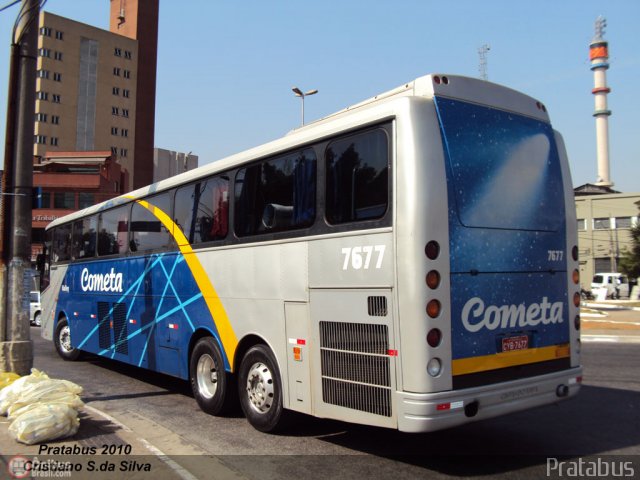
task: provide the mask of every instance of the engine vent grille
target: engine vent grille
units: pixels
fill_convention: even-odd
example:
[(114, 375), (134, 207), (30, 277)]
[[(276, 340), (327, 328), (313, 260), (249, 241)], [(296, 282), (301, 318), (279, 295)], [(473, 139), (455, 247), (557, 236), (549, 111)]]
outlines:
[(110, 304), (107, 302), (97, 302), (98, 319), (97, 317), (98, 325), (98, 335), (99, 347), (103, 349), (107, 349), (111, 347), (110, 310)]
[(113, 303), (113, 321), (114, 337), (115, 349), (117, 353), (128, 355), (128, 343), (127, 312), (126, 305), (123, 303)]
[(369, 296), (367, 300), (368, 306), (368, 316), (379, 316), (383, 317), (387, 316), (388, 312), (387, 307), (387, 298), (383, 296)]
[(320, 345), (323, 401), (326, 403), (384, 416), (391, 417), (391, 394), (390, 363), (388, 339), (388, 326), (379, 325), (333, 322), (320, 322)]

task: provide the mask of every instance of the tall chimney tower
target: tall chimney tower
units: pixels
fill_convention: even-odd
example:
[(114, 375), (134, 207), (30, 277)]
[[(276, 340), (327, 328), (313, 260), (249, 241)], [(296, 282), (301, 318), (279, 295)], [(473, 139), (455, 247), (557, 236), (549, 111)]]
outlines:
[(611, 91), (606, 82), (606, 71), (609, 67), (608, 58), (608, 42), (603, 38), (606, 21), (604, 17), (600, 16), (596, 19), (595, 26), (595, 35), (592, 40), (590, 46), (590, 55), (591, 69), (594, 73), (594, 87), (592, 92), (595, 97), (595, 109), (593, 115), (596, 120), (596, 133), (598, 176), (596, 185), (607, 187), (613, 186), (610, 177), (609, 146), (608, 129), (608, 118), (612, 113), (607, 107), (607, 96)]

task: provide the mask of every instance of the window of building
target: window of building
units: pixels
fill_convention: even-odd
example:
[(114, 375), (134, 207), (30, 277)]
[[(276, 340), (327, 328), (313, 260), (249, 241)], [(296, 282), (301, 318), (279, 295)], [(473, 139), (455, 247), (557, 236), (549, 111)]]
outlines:
[(126, 89), (123, 89), (123, 97), (128, 98), (130, 97), (130, 90)]
[(58, 94), (52, 94), (52, 102), (55, 103), (61, 103), (61, 96)]
[(615, 220), (615, 228), (618, 229), (630, 229), (632, 226), (632, 217), (616, 217)]
[(124, 57), (127, 59), (132, 59), (132, 52), (130, 51), (125, 50), (124, 53)]
[(58, 137), (51, 137), (50, 140), (50, 145), (53, 146), (58, 146)]
[(35, 144), (46, 144), (47, 140), (47, 137), (43, 135), (36, 135), (35, 134), (34, 139)]
[(118, 96), (120, 93), (120, 88), (118, 87), (112, 87), (112, 94)]
[(119, 67), (114, 67), (113, 70), (113, 74), (116, 76), (120, 76), (121, 70)]
[(75, 209), (75, 192), (54, 192), (54, 208), (59, 209), (68, 209), (72, 210)]
[(43, 122), (43, 123), (47, 122), (47, 114), (43, 113), (36, 113), (36, 121), (39, 122)]
[(93, 216), (73, 222), (72, 244), (72, 258), (75, 259), (91, 258), (96, 255), (97, 233), (97, 216)]
[(387, 135), (383, 129), (377, 129), (351, 136), (331, 142), (325, 151), (326, 169), (326, 213), (328, 221), (333, 224), (381, 218), (386, 213), (388, 202), (388, 175), (389, 151)]
[(52, 115), (51, 118), (51, 123), (55, 125), (58, 125), (60, 120), (60, 116), (56, 115)]
[(115, 106), (112, 106), (112, 115), (119, 115), (119, 108)]
[(128, 118), (129, 116), (129, 111), (130, 110), (122, 108), (124, 109), (122, 109), (122, 114), (123, 116)]
[(119, 57), (122, 56), (122, 50), (120, 48), (116, 47), (115, 47), (114, 51), (114, 55)]
[(52, 30), (50, 27), (42, 26), (39, 30), (40, 35), (50, 37), (52, 32)]
[(95, 204), (95, 201), (94, 194), (90, 192), (79, 192), (78, 195), (78, 207), (79, 209), (83, 209), (91, 206)]
[(128, 137), (128, 129), (121, 129), (121, 136), (126, 137)]
[(61, 52), (56, 51), (55, 53), (54, 51), (54, 59), (60, 61), (62, 61), (63, 57), (63, 53)]
[(54, 72), (53, 76), (53, 80), (56, 81), (60, 82), (61, 80), (61, 73)]
[(184, 234), (189, 244), (193, 244), (224, 239), (228, 234), (229, 188), (229, 178), (224, 175), (206, 179), (197, 183), (180, 188), (176, 193), (174, 218)]
[(55, 36), (56, 39), (59, 40), (63, 40), (64, 38), (64, 32), (60, 31), (56, 31)]
[(100, 256), (124, 253), (128, 250), (127, 240), (128, 236), (129, 214), (129, 206), (124, 206), (103, 212), (99, 215), (98, 228), (98, 255)]
[(610, 229), (611, 225), (610, 218), (594, 218), (593, 221), (593, 229), (596, 230)]
[(118, 127), (111, 127), (111, 134), (114, 135), (118, 135)]
[(48, 70), (40, 69), (37, 73), (38, 78), (47, 79), (49, 79), (49, 72)]
[(38, 50), (38, 55), (42, 57), (50, 58), (51, 50), (46, 48), (41, 48), (39, 49)]
[[(171, 233), (157, 216), (153, 214), (150, 210), (138, 203), (134, 203), (132, 207), (131, 218), (131, 233), (130, 250), (136, 252), (154, 250), (174, 246)], [(159, 209), (170, 218), (172, 218), (172, 203), (173, 191), (170, 191), (144, 199), (151, 206)]]
[(586, 230), (586, 223), (585, 219), (577, 219), (577, 229), (578, 231), (582, 231)]
[(113, 146), (111, 148), (111, 154), (113, 155), (117, 155), (117, 151), (118, 151), (117, 147)]
[(120, 151), (120, 157), (125, 158), (127, 157), (128, 151), (126, 148), (121, 148)]
[(47, 92), (39, 91), (37, 93), (37, 99), (47, 101), (48, 99), (48, 94)]
[(130, 71), (125, 69), (123, 73), (124, 78), (125, 78), (129, 79), (130, 77), (131, 72)]
[(315, 219), (316, 207), (315, 203), (316, 181), (316, 156), (312, 149), (303, 150), (262, 162), (239, 170), (236, 176), (235, 203), (235, 229), (237, 234), (241, 236), (303, 228), (311, 225)]

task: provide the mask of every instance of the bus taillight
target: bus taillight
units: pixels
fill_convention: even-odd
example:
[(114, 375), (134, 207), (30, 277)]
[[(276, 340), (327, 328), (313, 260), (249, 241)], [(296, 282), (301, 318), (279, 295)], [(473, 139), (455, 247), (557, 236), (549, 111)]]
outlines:
[(580, 294), (577, 292), (575, 292), (573, 298), (573, 302), (575, 307), (579, 307), (580, 305)]
[(574, 284), (578, 285), (580, 278), (579, 272), (576, 268), (573, 272), (573, 276), (572, 277)]
[(427, 257), (431, 260), (435, 260), (438, 257), (440, 249), (438, 242), (434, 241), (429, 241), (426, 246), (425, 249), (425, 253)]
[(426, 311), (429, 317), (433, 318), (437, 318), (439, 316), (441, 309), (441, 303), (437, 300), (433, 299), (428, 302), (426, 309)]
[(427, 286), (431, 289), (435, 289), (439, 286), (440, 282), (440, 275), (438, 271), (432, 270), (430, 271), (429, 271), (426, 277), (426, 282)]
[(430, 347), (434, 348), (439, 346), (442, 338), (442, 334), (440, 330), (436, 328), (433, 328), (428, 332), (427, 337), (427, 343), (428, 343)]

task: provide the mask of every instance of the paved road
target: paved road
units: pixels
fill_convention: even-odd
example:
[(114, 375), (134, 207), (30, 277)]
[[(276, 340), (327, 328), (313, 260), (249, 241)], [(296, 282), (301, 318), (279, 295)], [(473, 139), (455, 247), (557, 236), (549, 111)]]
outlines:
[[(621, 343), (585, 343), (583, 347), (584, 387), (578, 398), (558, 404), (440, 432), (425, 434), (406, 434), (395, 431), (310, 418), (301, 416), (288, 434), (273, 436), (255, 431), (240, 414), (224, 418), (211, 417), (199, 410), (186, 382), (91, 356), (79, 362), (64, 362), (55, 354), (52, 344), (40, 338), (38, 328), (31, 329), (35, 347), (35, 366), (58, 378), (65, 378), (83, 385), (85, 402), (124, 423), (169, 455), (220, 455), (221, 461), (242, 478), (299, 478), (300, 472), (321, 471), (324, 478), (411, 478), (489, 475), (501, 478), (532, 478), (543, 475), (547, 456), (576, 456), (615, 454), (640, 454), (640, 345)], [(464, 461), (451, 461), (450, 455), (469, 455)]]

